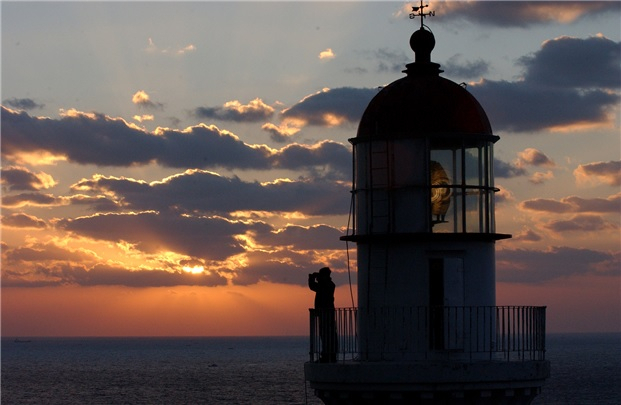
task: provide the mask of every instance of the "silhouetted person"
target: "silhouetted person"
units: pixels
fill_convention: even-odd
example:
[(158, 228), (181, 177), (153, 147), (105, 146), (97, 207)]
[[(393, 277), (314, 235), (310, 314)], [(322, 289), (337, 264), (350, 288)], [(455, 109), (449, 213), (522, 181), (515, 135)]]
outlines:
[(308, 284), (310, 289), (316, 293), (314, 302), (315, 308), (315, 313), (318, 320), (321, 343), (321, 351), (320, 362), (335, 362), (337, 357), (338, 345), (335, 316), (334, 297), (335, 285), (330, 276), (331, 271), (328, 267), (320, 268), (318, 273), (309, 274)]

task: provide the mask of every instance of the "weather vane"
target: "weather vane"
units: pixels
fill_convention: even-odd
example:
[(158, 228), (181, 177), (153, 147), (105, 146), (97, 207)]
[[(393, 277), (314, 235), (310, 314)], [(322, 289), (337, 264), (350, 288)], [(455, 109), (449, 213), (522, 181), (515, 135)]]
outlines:
[(430, 6), (428, 4), (423, 6), (423, 1), (421, 0), (420, 5), (419, 7), (415, 6), (412, 6), (412, 13), (409, 14), (409, 18), (412, 19), (419, 17), (421, 18), (421, 28), (423, 28), (423, 20), (428, 16), (435, 16), (435, 11), (430, 11), (426, 13), (424, 12), (424, 8), (426, 8)]

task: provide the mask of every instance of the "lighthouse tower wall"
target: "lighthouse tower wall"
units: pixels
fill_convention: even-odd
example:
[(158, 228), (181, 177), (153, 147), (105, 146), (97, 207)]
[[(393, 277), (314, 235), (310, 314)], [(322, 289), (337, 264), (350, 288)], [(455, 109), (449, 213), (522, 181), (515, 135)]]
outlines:
[[(394, 242), (389, 245), (367, 243), (358, 245), (358, 287), (360, 342), (361, 353), (369, 360), (414, 360), (429, 357), (439, 349), (474, 349), (469, 337), (485, 336), (485, 329), (493, 328), (493, 317), (482, 308), (492, 308), (495, 304), (494, 245), (489, 242), (423, 242), (414, 248), (411, 244)], [(478, 308), (479, 313), (472, 314), (469, 308)], [(489, 347), (474, 347), (475, 351), (489, 349)], [(472, 322), (472, 315), (484, 318)], [(431, 336), (435, 333), (447, 336)], [(485, 346), (494, 342), (482, 342)], [(470, 328), (464, 322), (472, 324)]]

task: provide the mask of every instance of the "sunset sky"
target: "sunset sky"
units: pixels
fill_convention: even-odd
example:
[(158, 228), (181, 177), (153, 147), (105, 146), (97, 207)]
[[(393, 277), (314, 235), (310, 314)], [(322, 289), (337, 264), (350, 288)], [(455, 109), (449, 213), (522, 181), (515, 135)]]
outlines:
[[(1, 2), (2, 62), (2, 336), (306, 335), (313, 294), (306, 286), (307, 274), (330, 265), (337, 287), (336, 306), (347, 307), (356, 299), (355, 246), (350, 246), (350, 275), (345, 243), (338, 240), (347, 230), (352, 172), (351, 144), (362, 112), (379, 87), (405, 76), (401, 72), (414, 58), (408, 39), (421, 23), (407, 18), (412, 6), (402, 2), (42, 2)], [(425, 20), (437, 39), (431, 60), (441, 64), (444, 77), (467, 86), (486, 111), (499, 140), (495, 146), (497, 231), (514, 237), (497, 243), (497, 305), (547, 305), (549, 332), (621, 331), (621, 136), (621, 2), (432, 2), (436, 15)]]

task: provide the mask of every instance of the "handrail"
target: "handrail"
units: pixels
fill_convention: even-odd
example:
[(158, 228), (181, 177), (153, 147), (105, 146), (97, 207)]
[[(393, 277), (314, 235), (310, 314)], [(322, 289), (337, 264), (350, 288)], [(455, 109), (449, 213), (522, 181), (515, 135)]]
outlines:
[(420, 360), (428, 360), (442, 358), (460, 360), (524, 361), (545, 360), (545, 317), (546, 307), (524, 306), (482, 306), (432, 307), (423, 306), (419, 307), (350, 308), (339, 308), (327, 310), (310, 309), (310, 362), (327, 362), (351, 360), (362, 361), (369, 359), (387, 359), (404, 358)]

